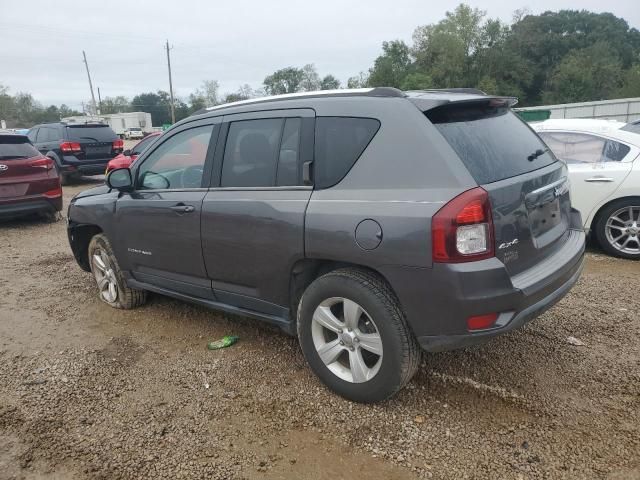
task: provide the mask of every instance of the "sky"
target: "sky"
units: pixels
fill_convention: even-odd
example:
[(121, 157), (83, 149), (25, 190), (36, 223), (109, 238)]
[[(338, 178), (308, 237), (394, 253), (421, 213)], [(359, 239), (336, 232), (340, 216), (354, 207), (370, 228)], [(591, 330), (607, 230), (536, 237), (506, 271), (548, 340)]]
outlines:
[[(174, 93), (184, 99), (206, 80), (219, 80), (222, 93), (234, 91), (245, 82), (255, 88), (261, 87), (264, 77), (280, 68), (314, 63), (321, 76), (332, 74), (346, 84), (347, 78), (371, 67), (385, 40), (401, 39), (410, 43), (413, 30), (418, 26), (438, 22), (461, 1), (387, 0), (306, 2), (290, 0), (199, 1), (189, 0), (122, 1), (94, 2), (90, 1), (0, 0), (0, 85), (8, 86), (11, 93), (28, 92), (44, 104), (64, 104), (77, 109), (91, 98), (82, 52), (86, 52), (96, 95), (99, 86), (102, 97), (122, 95), (130, 98), (139, 93), (169, 89), (164, 41), (170, 41)], [(485, 10), (488, 16), (509, 22), (515, 9), (527, 7), (534, 15), (548, 10), (585, 9), (596, 12), (608, 11), (627, 20), (632, 27), (640, 28), (640, 11), (635, 0), (514, 0), (466, 0), (466, 4)]]

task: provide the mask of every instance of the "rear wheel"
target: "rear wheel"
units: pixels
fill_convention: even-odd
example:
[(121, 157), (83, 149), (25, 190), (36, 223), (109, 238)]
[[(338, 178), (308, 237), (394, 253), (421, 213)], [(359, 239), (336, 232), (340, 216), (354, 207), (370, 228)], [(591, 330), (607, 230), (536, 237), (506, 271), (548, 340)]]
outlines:
[(408, 326), (395, 296), (389, 287), (382, 279), (367, 271), (349, 268), (334, 271), (315, 280), (305, 291), (298, 308), (298, 335), (303, 353), (313, 371), (331, 390), (351, 400), (366, 403), (377, 402), (390, 397), (407, 384), (419, 367), (421, 352), (413, 335)]
[(88, 252), (90, 266), (98, 287), (100, 299), (114, 308), (129, 309), (135, 308), (145, 303), (147, 293), (143, 290), (132, 289), (127, 287), (118, 264), (108, 240), (103, 234), (98, 234), (93, 237), (89, 245)]
[(598, 241), (603, 249), (611, 255), (623, 258), (640, 260), (640, 199), (621, 199), (604, 208), (600, 213), (595, 227), (595, 231)]

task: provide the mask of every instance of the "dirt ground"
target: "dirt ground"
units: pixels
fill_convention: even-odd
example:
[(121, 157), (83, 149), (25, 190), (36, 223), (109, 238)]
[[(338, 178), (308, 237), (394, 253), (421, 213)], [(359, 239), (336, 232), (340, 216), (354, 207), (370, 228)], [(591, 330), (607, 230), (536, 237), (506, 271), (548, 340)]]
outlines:
[[(131, 312), (112, 309), (99, 301), (92, 277), (78, 268), (68, 247), (64, 220), (53, 224), (29, 219), (0, 224), (0, 479), (84, 479), (157, 478), (276, 479), (364, 478), (368, 480), (430, 478), (445, 479), (640, 478), (640, 263), (613, 259), (591, 248), (581, 281), (563, 301), (529, 326), (479, 347), (454, 352), (427, 355), (416, 378), (392, 400), (374, 407), (350, 403), (328, 392), (307, 368), (296, 341), (258, 321), (228, 316), (160, 296), (152, 296), (147, 305)], [(225, 350), (207, 351), (206, 342), (227, 334), (240, 335), (240, 342)], [(65, 188), (66, 200), (92, 183), (87, 181)], [(569, 345), (569, 336), (577, 337), (585, 346)]]

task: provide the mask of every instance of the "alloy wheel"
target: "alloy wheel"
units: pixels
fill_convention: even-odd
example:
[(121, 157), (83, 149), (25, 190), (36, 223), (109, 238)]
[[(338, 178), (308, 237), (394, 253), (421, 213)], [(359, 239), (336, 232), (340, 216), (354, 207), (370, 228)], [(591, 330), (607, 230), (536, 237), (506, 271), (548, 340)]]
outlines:
[(610, 245), (617, 250), (626, 254), (635, 255), (640, 255), (640, 206), (625, 206), (612, 214), (607, 220), (605, 227), (605, 232), (606, 238)]
[(317, 352), (321, 360), (331, 372), (343, 380), (353, 383), (363, 383), (372, 379), (379, 371), (382, 363), (383, 353), (383, 348), (381, 336), (373, 320), (365, 310), (357, 303), (349, 299), (341, 297), (333, 297), (323, 301), (314, 312), (312, 320), (312, 339)]
[(101, 297), (108, 303), (114, 303), (118, 297), (118, 292), (116, 275), (107, 254), (101, 248), (93, 251), (92, 261), (94, 277), (95, 277)]

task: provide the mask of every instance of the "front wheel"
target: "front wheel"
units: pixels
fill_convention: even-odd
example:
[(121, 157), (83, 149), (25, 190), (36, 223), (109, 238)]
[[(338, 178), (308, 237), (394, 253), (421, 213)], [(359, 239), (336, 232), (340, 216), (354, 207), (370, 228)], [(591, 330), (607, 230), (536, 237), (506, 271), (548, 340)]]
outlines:
[(611, 255), (623, 258), (640, 260), (640, 199), (621, 199), (608, 206), (600, 213), (595, 228), (595, 232), (599, 243), (604, 250)]
[(100, 299), (114, 308), (127, 309), (131, 309), (139, 306), (145, 303), (146, 299), (146, 291), (128, 288), (125, 282), (121, 271), (108, 240), (104, 234), (98, 234), (93, 237), (89, 245), (88, 252), (90, 267), (98, 288)]
[(329, 388), (345, 398), (364, 403), (378, 402), (390, 397), (408, 383), (418, 368), (421, 357), (421, 352), (391, 289), (383, 280), (374, 274), (363, 270), (349, 268), (334, 271), (322, 276), (313, 282), (304, 293), (298, 308), (298, 335), (303, 353), (312, 370)]

